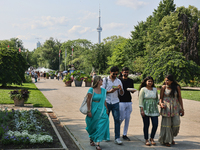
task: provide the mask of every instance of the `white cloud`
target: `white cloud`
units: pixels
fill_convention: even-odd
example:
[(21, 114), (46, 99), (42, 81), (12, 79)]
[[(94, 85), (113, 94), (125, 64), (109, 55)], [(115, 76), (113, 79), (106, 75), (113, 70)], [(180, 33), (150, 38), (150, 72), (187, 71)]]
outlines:
[(79, 25), (75, 25), (69, 30), (67, 31), (70, 33), (77, 33), (82, 34), (88, 32), (90, 29), (90, 27), (83, 27)]
[(138, 0), (117, 0), (117, 5), (119, 5), (129, 7), (134, 9), (138, 9), (138, 8), (148, 4), (149, 3)]
[(67, 32), (71, 33), (75, 32), (82, 26), (78, 25), (75, 25)]
[(93, 19), (98, 17), (97, 13), (95, 13), (88, 11), (81, 11), (81, 14), (85, 15), (84, 16), (79, 18), (80, 22), (82, 23), (86, 21), (86, 20)]
[[(51, 30), (56, 28), (56, 26), (63, 26), (68, 24), (69, 20), (65, 16), (59, 17), (45, 16), (41, 16), (43, 17), (36, 17), (33, 19), (22, 19), (20, 23), (21, 24), (17, 23), (13, 24), (13, 27), (19, 27), (25, 29), (29, 28), (34, 29), (43, 28), (47, 28), (51, 29)], [(26, 23), (23, 23), (24, 22)]]
[(119, 23), (113, 23), (115, 22), (103, 25), (102, 29), (103, 27), (103, 30), (114, 29), (123, 29), (128, 26), (126, 25), (128, 24)]

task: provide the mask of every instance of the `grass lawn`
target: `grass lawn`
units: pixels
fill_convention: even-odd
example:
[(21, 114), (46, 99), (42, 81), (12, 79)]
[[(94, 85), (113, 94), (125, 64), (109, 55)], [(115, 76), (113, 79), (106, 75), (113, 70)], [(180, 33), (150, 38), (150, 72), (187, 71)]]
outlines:
[(7, 94), (11, 91), (15, 89), (15, 87), (25, 88), (29, 90), (30, 92), (29, 98), (27, 102), (25, 103), (28, 104), (33, 104), (34, 107), (52, 107), (51, 103), (50, 103), (42, 93), (35, 85), (34, 83), (23, 83), (23, 85), (22, 86), (18, 85), (12, 85), (13, 87), (13, 89), (4, 89), (0, 88), (0, 104), (14, 104), (14, 101), (10, 99), (10, 94)]
[[(187, 99), (191, 100), (200, 101), (200, 90), (195, 90), (189, 89), (185, 90), (187, 89), (183, 89), (182, 88), (181, 93), (183, 99)], [(141, 84), (134, 84), (134, 87), (138, 90), (140, 85)], [(158, 90), (158, 93), (160, 93), (160, 90)]]

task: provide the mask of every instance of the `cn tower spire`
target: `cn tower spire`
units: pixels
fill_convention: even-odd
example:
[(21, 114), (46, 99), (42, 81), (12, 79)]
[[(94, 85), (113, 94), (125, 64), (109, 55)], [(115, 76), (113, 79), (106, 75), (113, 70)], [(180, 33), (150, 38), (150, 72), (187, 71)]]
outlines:
[(99, 24), (97, 28), (98, 36), (98, 44), (102, 43), (101, 42), (101, 34), (102, 28), (100, 23), (101, 19), (100, 14), (100, 7), (99, 10)]

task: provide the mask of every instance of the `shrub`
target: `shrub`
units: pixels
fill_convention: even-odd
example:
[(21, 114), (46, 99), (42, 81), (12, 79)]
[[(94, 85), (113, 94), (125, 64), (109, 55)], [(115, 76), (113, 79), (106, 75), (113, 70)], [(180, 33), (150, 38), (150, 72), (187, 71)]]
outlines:
[(25, 83), (32, 83), (32, 79), (30, 75), (25, 74)]

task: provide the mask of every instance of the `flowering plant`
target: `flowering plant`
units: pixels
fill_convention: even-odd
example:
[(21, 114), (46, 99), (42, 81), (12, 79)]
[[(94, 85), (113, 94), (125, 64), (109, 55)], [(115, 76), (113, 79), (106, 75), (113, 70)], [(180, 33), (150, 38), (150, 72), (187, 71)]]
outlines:
[(76, 72), (75, 70), (72, 74), (74, 78), (74, 80), (81, 81), (84, 79), (85, 73), (83, 71), (77, 70)]
[(10, 97), (12, 100), (16, 99), (20, 100), (24, 99), (25, 103), (27, 101), (29, 97), (29, 93), (31, 93), (27, 90), (29, 89), (21, 89), (19, 90), (15, 90), (10, 92), (9, 91)]
[(49, 74), (51, 76), (55, 76), (55, 71), (50, 71)]
[(40, 143), (38, 144), (47, 143), (52, 143), (53, 141), (53, 137), (45, 130), (43, 122), (39, 122), (41, 121), (37, 119), (40, 118), (44, 119), (43, 113), (42, 115), (37, 109), (35, 110), (28, 110), (30, 111), (22, 110), (21, 111), (17, 110), (8, 111), (6, 107), (5, 111), (1, 111), (0, 109), (0, 115), (9, 116), (7, 121), (5, 117), (3, 121), (0, 120), (0, 124), (7, 122), (12, 122), (12, 125), (8, 124), (3, 125), (2, 124), (0, 128), (3, 128), (4, 129), (1, 135), (0, 136), (1, 140), (1, 144), (6, 145), (13, 144), (17, 145), (24, 144), (33, 144)]
[(88, 75), (87, 74), (84, 78), (84, 81), (87, 82), (92, 82), (92, 76)]
[(71, 74), (69, 72), (68, 74), (64, 76), (63, 82), (66, 82), (64, 83), (69, 82), (73, 82), (73, 79)]

